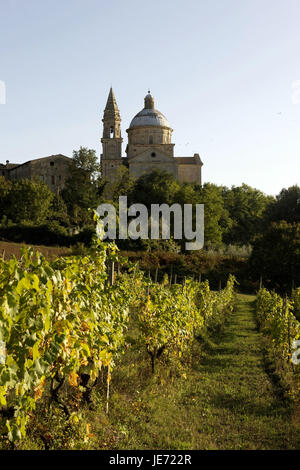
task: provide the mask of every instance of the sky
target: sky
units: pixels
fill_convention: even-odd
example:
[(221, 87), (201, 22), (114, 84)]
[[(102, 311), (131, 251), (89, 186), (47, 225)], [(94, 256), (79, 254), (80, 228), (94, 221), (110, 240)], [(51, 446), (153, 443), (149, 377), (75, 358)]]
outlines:
[(172, 141), (175, 145), (175, 156), (191, 156), (198, 152), (203, 162), (203, 181), (227, 186), (247, 184), (269, 194), (278, 194), (281, 189), (300, 183), (300, 0), (152, 0), (148, 2), (139, 0), (0, 0), (0, 162), (22, 163), (29, 160), (60, 153), (69, 156), (81, 146), (95, 149), (100, 158), (103, 113), (110, 87), (113, 87), (122, 120), (123, 152), (124, 157), (127, 140), (126, 130), (133, 118), (144, 106), (144, 98), (149, 88), (155, 100), (155, 107), (165, 115), (173, 129)]

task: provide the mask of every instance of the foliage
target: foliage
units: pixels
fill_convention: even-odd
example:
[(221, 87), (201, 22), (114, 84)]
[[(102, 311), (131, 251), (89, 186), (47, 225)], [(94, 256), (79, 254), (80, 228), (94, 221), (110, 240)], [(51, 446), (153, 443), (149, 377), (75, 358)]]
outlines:
[(300, 224), (291, 224), (284, 221), (278, 223), (272, 223), (262, 236), (258, 237), (254, 243), (252, 254), (250, 258), (250, 262), (254, 275), (259, 278), (260, 274), (263, 277), (264, 283), (268, 282), (271, 287), (285, 291), (290, 291), (293, 284), (296, 286), (300, 285)]
[(19, 262), (15, 257), (7, 261), (0, 260), (0, 339), (2, 347), (0, 369), (0, 426), (3, 434), (6, 430), (9, 441), (14, 442), (25, 437), (28, 424), (34, 416), (37, 403), (48, 388), (50, 392), (50, 406), (58, 406), (64, 411), (69, 426), (74, 426), (80, 422), (80, 413), (67, 401), (60, 399), (59, 391), (64, 386), (78, 390), (79, 396), (88, 401), (101, 369), (106, 368), (107, 394), (108, 399), (111, 375), (119, 356), (126, 348), (124, 335), (129, 321), (129, 311), (135, 310), (138, 329), (138, 343), (145, 346), (151, 357), (154, 371), (154, 362), (164, 352), (173, 357), (179, 357), (208, 318), (225, 313), (232, 304), (234, 279), (230, 277), (226, 290), (212, 294), (207, 283), (200, 284), (188, 279), (183, 287), (178, 285), (170, 287), (167, 280), (161, 285), (153, 283), (134, 265), (127, 264), (126, 272), (108, 282), (107, 265), (118, 260), (124, 263), (117, 255), (115, 244), (97, 242), (86, 255), (58, 259), (51, 264), (37, 253), (25, 249)]
[(67, 230), (63, 227), (55, 220), (37, 225), (30, 223), (8, 224), (10, 225), (0, 227), (0, 237), (5, 239), (20, 243), (35, 244), (43, 244), (49, 246), (69, 246), (72, 242), (72, 237), (69, 236)]
[[(156, 170), (142, 176), (134, 181), (129, 175), (128, 169), (120, 170), (119, 178), (115, 181), (107, 184), (102, 195), (102, 200), (108, 200), (118, 203), (118, 195), (127, 195), (128, 201), (128, 206), (134, 203), (144, 204), (149, 211), (151, 208), (151, 204), (169, 204), (167, 205), (180, 204), (182, 208), (184, 204), (205, 204), (204, 217), (205, 215), (205, 242), (207, 245), (214, 244), (220, 244), (222, 241), (222, 234), (225, 226), (230, 223), (227, 212), (224, 208), (224, 204), (222, 196), (222, 191), (220, 187), (207, 183), (201, 187), (198, 185), (178, 182), (169, 172)], [(150, 240), (147, 244), (138, 241), (140, 249), (144, 244), (149, 250), (149, 246), (155, 246), (158, 242)], [(125, 244), (122, 240), (120, 246), (124, 248), (130, 249), (130, 242), (128, 239)], [(172, 219), (171, 221), (171, 234), (173, 230)], [(184, 240), (181, 245), (184, 246)]]
[(62, 190), (61, 195), (67, 206), (69, 215), (74, 226), (92, 222), (92, 215), (89, 211), (89, 209), (96, 209), (99, 199), (99, 194), (98, 194), (100, 182), (100, 165), (95, 150), (88, 149), (84, 147), (80, 147), (78, 151), (73, 151), (73, 158), (69, 166), (69, 176), (66, 181), (65, 188)]
[(45, 184), (36, 179), (32, 180), (23, 179), (11, 182), (8, 186), (5, 184), (0, 194), (0, 206), (3, 210), (2, 215), (4, 215), (10, 220), (15, 223), (20, 223), (26, 221), (35, 224), (39, 224), (45, 222), (50, 213), (51, 204), (53, 199), (53, 194)]
[(119, 196), (123, 196), (130, 195), (134, 189), (135, 185), (135, 179), (131, 176), (130, 176), (128, 168), (122, 165), (118, 169), (116, 177), (113, 181), (105, 181), (103, 184), (103, 188), (101, 196), (101, 201), (109, 201), (118, 202)]
[(150, 173), (143, 175), (139, 178), (137, 180), (132, 193), (128, 195), (128, 204), (139, 203), (144, 204), (149, 210), (152, 204), (160, 204), (165, 203), (170, 205), (175, 202), (175, 195), (180, 188), (180, 184), (170, 173), (163, 171), (155, 170)]
[[(240, 246), (252, 244), (256, 237), (263, 235), (270, 220), (280, 220), (286, 214), (287, 221), (297, 221), (299, 190), (297, 186), (284, 190), (274, 199), (258, 190), (245, 185), (228, 188), (209, 183), (202, 185), (178, 182), (170, 173), (156, 170), (137, 179), (130, 176), (129, 171), (124, 165), (120, 166), (116, 178), (110, 182), (102, 180), (100, 176), (100, 168), (95, 151), (82, 147), (74, 151), (65, 187), (59, 195), (52, 195), (47, 186), (39, 181), (10, 182), (3, 179), (0, 192), (0, 219), (6, 225), (27, 221), (34, 225), (42, 224), (47, 220), (58, 222), (60, 226), (79, 231), (85, 226), (92, 226), (92, 213), (89, 209), (95, 209), (101, 202), (112, 202), (117, 208), (119, 195), (127, 195), (129, 206), (134, 203), (144, 204), (149, 210), (152, 204), (181, 204), (204, 204), (205, 230), (205, 248), (219, 249), (223, 244)], [(121, 249), (153, 251), (158, 248), (158, 242), (154, 240), (135, 240), (118, 240), (118, 245)], [(184, 241), (180, 243), (176, 242), (176, 250), (184, 250)], [(163, 247), (164, 240), (160, 248), (164, 249), (168, 246)], [(173, 221), (171, 216), (171, 234)], [(45, 243), (41, 238), (40, 243)]]
[(176, 357), (181, 357), (182, 353), (189, 345), (194, 338), (200, 331), (204, 325), (208, 326), (212, 318), (220, 315), (232, 309), (233, 291), (235, 280), (233, 276), (230, 276), (226, 288), (222, 293), (214, 293), (210, 291), (208, 282), (202, 283), (187, 280), (183, 286), (176, 284), (168, 289), (165, 284), (167, 281), (167, 277), (162, 284), (156, 284), (149, 281), (147, 289), (148, 294), (145, 300), (141, 298), (141, 305), (138, 310), (142, 313), (137, 318), (140, 333), (139, 337), (139, 341), (146, 349), (151, 359), (152, 372), (154, 373), (155, 369), (155, 361), (165, 352)]
[(292, 290), (291, 300), (294, 308), (293, 312), (298, 321), (300, 322), (300, 287), (297, 288)]
[(269, 222), (279, 222), (284, 220), (289, 223), (300, 223), (300, 188), (297, 184), (286, 189), (284, 187), (276, 198), (276, 200), (272, 202), (269, 207), (266, 215)]
[(224, 235), (224, 243), (246, 245), (252, 242), (255, 236), (261, 232), (263, 228), (265, 217), (265, 213), (267, 209), (273, 201), (273, 197), (266, 195), (262, 192), (245, 184), (238, 187), (232, 186), (231, 189), (223, 188), (223, 196), (225, 208), (228, 211), (231, 222), (229, 229)]
[(223, 235), (231, 224), (228, 212), (225, 207), (221, 188), (216, 185), (210, 183), (206, 183), (198, 190), (199, 194), (197, 201), (198, 204), (204, 204), (204, 219), (205, 224), (204, 231), (205, 246), (216, 245), (222, 245)]
[[(99, 245), (92, 255), (59, 259), (52, 266), (38, 254), (34, 259), (31, 252), (25, 251), (20, 264), (15, 258), (7, 262), (2, 261), (0, 267), (0, 289), (1, 293), (0, 314), (0, 338), (5, 346), (5, 359), (0, 366), (0, 404), (8, 410), (3, 414), (9, 419), (3, 420), (7, 430), (9, 439), (13, 441), (25, 436), (27, 423), (36, 406), (36, 402), (43, 395), (47, 382), (50, 381), (52, 399), (58, 402), (58, 390), (67, 379), (71, 387), (78, 387), (80, 380), (86, 387), (89, 381), (95, 382), (101, 367), (108, 367), (107, 381), (110, 382), (110, 372), (124, 339), (123, 333), (128, 317), (128, 309), (121, 290), (105, 289), (106, 272), (105, 265), (108, 247)], [(75, 419), (73, 414), (64, 406), (68, 419)], [(114, 248), (111, 244), (110, 251), (114, 256)]]
[(65, 227), (69, 227), (70, 225), (70, 220), (67, 209), (67, 206), (60, 194), (55, 194), (52, 201), (50, 209), (50, 216), (47, 218), (52, 221), (56, 221), (60, 226)]
[(7, 217), (6, 209), (7, 201), (7, 195), (8, 197), (10, 190), (11, 192), (12, 183), (3, 176), (0, 176), (0, 221), (2, 221), (3, 217)]
[(292, 345), (294, 340), (300, 338), (300, 323), (293, 314), (294, 301), (287, 300), (287, 298), (283, 299), (277, 294), (263, 288), (259, 290), (257, 297), (257, 318), (261, 330), (271, 338), (271, 347), (284, 359), (290, 361), (292, 353)]

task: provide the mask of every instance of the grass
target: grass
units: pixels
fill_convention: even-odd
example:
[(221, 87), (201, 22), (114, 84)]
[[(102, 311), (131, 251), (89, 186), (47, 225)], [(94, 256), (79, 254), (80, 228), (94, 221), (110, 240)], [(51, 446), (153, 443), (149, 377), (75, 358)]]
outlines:
[(136, 361), (132, 354), (124, 358), (122, 367), (118, 369), (112, 383), (113, 392), (109, 418), (106, 418), (106, 432), (103, 436), (103, 420), (90, 417), (95, 439), (93, 444), (96, 448), (117, 449), (286, 449), (300, 449), (300, 423), (291, 404), (284, 400), (272, 382), (266, 370), (262, 347), (263, 343), (261, 334), (257, 330), (254, 315), (254, 296), (237, 295), (237, 307), (220, 335), (208, 343), (198, 343), (194, 349), (193, 366), (189, 369), (177, 370), (175, 376), (171, 374), (172, 369), (161, 368), (155, 377), (150, 377), (145, 363)]
[[(84, 427), (89, 422), (90, 439), (83, 444), (78, 438), (76, 442), (63, 431), (60, 439), (56, 414), (50, 419), (41, 413), (37, 418), (37, 425), (51, 435), (50, 448), (123, 449), (205, 450), (220, 449), (300, 449), (300, 420), (292, 403), (286, 399), (271, 379), (265, 366), (264, 343), (262, 336), (257, 330), (254, 314), (254, 296), (238, 294), (236, 308), (218, 334), (200, 339), (194, 344), (193, 355), (188, 358), (192, 363), (188, 366), (185, 361), (180, 367), (166, 362), (158, 367), (155, 376), (150, 373), (150, 360), (132, 347), (128, 349), (112, 376), (109, 414), (105, 415), (105, 385), (100, 383), (94, 394), (94, 406), (92, 410), (86, 406), (83, 410)], [(43, 448), (42, 442), (30, 433), (22, 448)]]

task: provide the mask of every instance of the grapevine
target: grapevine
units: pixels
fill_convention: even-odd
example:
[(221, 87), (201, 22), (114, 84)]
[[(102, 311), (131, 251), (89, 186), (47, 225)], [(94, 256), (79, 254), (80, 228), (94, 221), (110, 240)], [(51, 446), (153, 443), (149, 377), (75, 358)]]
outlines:
[(170, 286), (166, 279), (162, 284), (155, 283), (135, 266), (127, 266), (127, 272), (120, 273), (116, 278), (108, 275), (108, 266), (115, 261), (127, 263), (119, 257), (114, 243), (103, 243), (98, 240), (95, 246), (83, 256), (73, 256), (59, 259), (51, 264), (42, 256), (30, 249), (24, 249), (20, 260), (13, 258), (8, 261), (0, 260), (0, 382), (0, 432), (13, 443), (25, 437), (27, 427), (35, 412), (37, 403), (47, 392), (51, 400), (61, 407), (70, 425), (74, 425), (80, 421), (80, 415), (67, 402), (60, 400), (60, 390), (64, 387), (76, 388), (88, 402), (101, 370), (106, 370), (107, 388), (107, 413), (111, 377), (120, 357), (126, 350), (125, 336), (130, 317), (134, 317), (138, 328), (138, 345), (149, 354), (153, 374), (160, 356), (167, 353), (174, 358), (179, 358), (202, 328), (219, 319), (232, 310), (235, 279), (231, 275), (224, 290), (219, 292), (212, 292), (207, 281), (202, 283), (187, 279), (183, 286), (178, 284)]

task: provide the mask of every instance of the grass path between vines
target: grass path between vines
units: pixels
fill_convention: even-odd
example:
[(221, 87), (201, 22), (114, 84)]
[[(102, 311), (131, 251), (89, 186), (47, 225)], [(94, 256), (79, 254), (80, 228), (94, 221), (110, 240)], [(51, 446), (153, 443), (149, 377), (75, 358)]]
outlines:
[(108, 425), (113, 427), (118, 436), (124, 436), (107, 444), (108, 448), (133, 449), (300, 449), (300, 425), (289, 404), (281, 398), (265, 369), (262, 347), (262, 335), (257, 331), (254, 315), (254, 296), (238, 294), (236, 309), (218, 339), (203, 350), (199, 348), (199, 357), (194, 356), (194, 364), (187, 376), (176, 379), (172, 385), (161, 379), (159, 384), (152, 378), (147, 382), (129, 362), (126, 368), (126, 375), (131, 372), (124, 389), (115, 390), (112, 402), (112, 408)]

